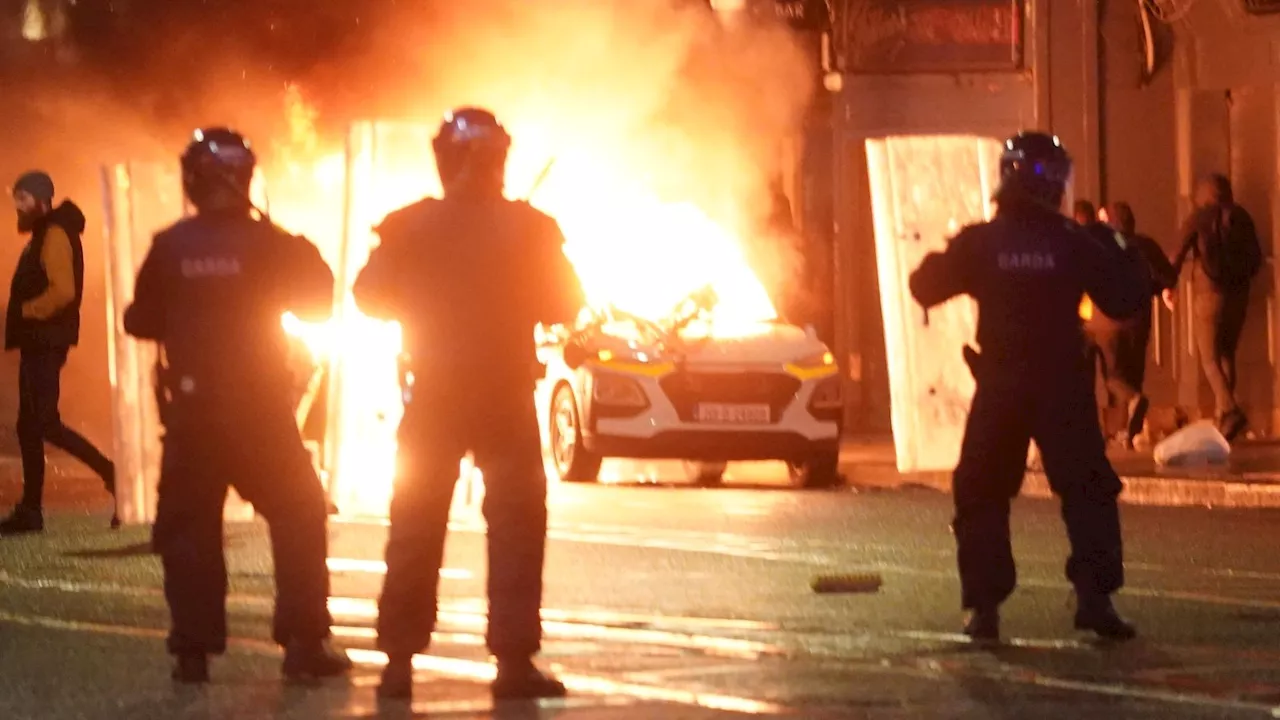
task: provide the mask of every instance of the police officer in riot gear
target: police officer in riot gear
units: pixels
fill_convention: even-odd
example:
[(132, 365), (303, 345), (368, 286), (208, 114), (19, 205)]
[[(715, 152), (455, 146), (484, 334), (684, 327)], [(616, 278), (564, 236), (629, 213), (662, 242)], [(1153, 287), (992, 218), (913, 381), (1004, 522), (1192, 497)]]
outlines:
[(332, 312), (334, 277), (315, 247), (305, 239), (288, 234), (263, 217), (255, 219), (248, 195), (256, 160), (245, 139), (226, 129), (198, 130), (181, 160), (184, 192), (197, 213), (159, 233), (139, 271), (134, 299), (124, 316), (125, 330), (137, 338), (156, 341), (164, 362), (158, 382), (165, 436), (153, 543), (165, 570), (164, 588), (173, 621), (167, 647), (178, 659), (173, 678), (185, 682), (208, 682), (208, 657), (226, 650), (225, 598), (227, 585), (221, 519), (229, 486), (252, 505), (270, 526), (278, 598), (272, 636), (285, 648), (283, 671), (288, 680), (307, 680), (341, 674), (352, 667), (347, 657), (329, 646), (326, 500), (295, 423), (282, 315), (288, 310), (306, 319), (323, 319)]
[(467, 107), (447, 115), (432, 145), (444, 191), (443, 199), (428, 198), (390, 214), (377, 230), (382, 240), (354, 285), (354, 297), (365, 315), (401, 321), (407, 362), (404, 375), (407, 401), (399, 433), (399, 470), (391, 506), (386, 578), (379, 605), (378, 647), (389, 655), (379, 694), (385, 698), (409, 698), (412, 693), (412, 655), (426, 650), (436, 623), (438, 583), (448, 519), (461, 456), (471, 450), (486, 482), (483, 511), (488, 527), (488, 644), (499, 665), (492, 691), (497, 700), (562, 696), (566, 688), (533, 665), (541, 640), (540, 608), (547, 517), (546, 482), (532, 392), (538, 375), (533, 334), (537, 324), (572, 320), (584, 302), (579, 283), (562, 250), (564, 239), (556, 222), (524, 202), (507, 201), (503, 196), (504, 172), (510, 137), (490, 112)]
[(1122, 485), (1107, 458), (1095, 408), (1094, 379), (1078, 311), (1084, 293), (1109, 317), (1122, 318), (1136, 314), (1151, 297), (1141, 269), (1110, 236), (1099, 236), (1059, 214), (1071, 170), (1071, 159), (1055, 137), (1028, 132), (1007, 140), (1001, 161), (1001, 186), (995, 198), (999, 209), (993, 220), (963, 229), (942, 253), (929, 254), (909, 280), (914, 298), (927, 309), (966, 293), (977, 301), (979, 317), (977, 335), (980, 352), (965, 350), (977, 383), (954, 481), (956, 539), (967, 634), (979, 641), (999, 639), (999, 607), (1016, 586), (1009, 525), (1010, 502), (1020, 492), (1030, 439), (1037, 442), (1051, 487), (1060, 498), (1071, 547), (1066, 573), (1077, 593), (1076, 627), (1113, 640), (1133, 638), (1135, 629), (1118, 615), (1109, 597), (1123, 584), (1122, 543), (1117, 501)]

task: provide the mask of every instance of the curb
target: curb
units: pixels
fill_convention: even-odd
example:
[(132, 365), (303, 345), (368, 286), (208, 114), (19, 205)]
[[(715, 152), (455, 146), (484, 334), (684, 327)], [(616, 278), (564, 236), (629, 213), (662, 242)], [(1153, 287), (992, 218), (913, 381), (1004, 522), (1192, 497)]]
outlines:
[[(1273, 481), (1250, 481), (1247, 477), (1202, 479), (1198, 478), (1147, 476), (1123, 476), (1124, 490), (1119, 499), (1123, 505), (1158, 507), (1192, 507), (1238, 509), (1259, 509), (1280, 508), (1280, 483)], [(938, 472), (902, 474), (897, 471), (895, 466), (878, 463), (860, 463), (855, 459), (847, 458), (841, 461), (841, 469), (850, 487), (863, 490), (899, 490), (922, 488), (947, 493), (951, 492), (951, 474)], [(1054, 498), (1043, 472), (1028, 471), (1020, 496), (1038, 499)]]

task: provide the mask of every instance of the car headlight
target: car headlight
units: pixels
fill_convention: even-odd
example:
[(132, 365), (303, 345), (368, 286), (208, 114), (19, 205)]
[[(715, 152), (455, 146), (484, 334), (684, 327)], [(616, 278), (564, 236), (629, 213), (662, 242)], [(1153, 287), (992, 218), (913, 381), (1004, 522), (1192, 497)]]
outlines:
[(785, 370), (794, 376), (802, 380), (807, 380), (836, 374), (838, 370), (834, 354), (829, 351), (822, 351), (785, 364)]
[(792, 363), (793, 366), (806, 370), (810, 370), (830, 367), (834, 367), (836, 363), (834, 354), (829, 351), (823, 351), (797, 360)]
[(617, 374), (600, 372), (595, 374), (594, 379), (592, 396), (595, 403), (602, 406), (643, 409), (649, 406), (649, 401), (641, 385), (634, 379)]

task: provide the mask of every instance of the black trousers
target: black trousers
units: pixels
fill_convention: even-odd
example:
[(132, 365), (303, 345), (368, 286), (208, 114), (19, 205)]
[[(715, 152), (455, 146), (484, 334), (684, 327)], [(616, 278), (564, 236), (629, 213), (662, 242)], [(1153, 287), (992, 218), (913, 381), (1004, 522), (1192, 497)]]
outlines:
[(968, 419), (959, 463), (954, 476), (955, 530), (964, 609), (997, 607), (1016, 588), (1016, 570), (1012, 552), (1009, 526), (1011, 502), (1021, 490), (1030, 439), (1036, 439), (1051, 487), (1059, 497), (1072, 551), (1066, 565), (1066, 576), (1080, 593), (1111, 594), (1123, 585), (1122, 544), (1117, 499), (1123, 485), (1109, 463), (1096, 411), (1091, 376), (1085, 364), (1066, 373), (1050, 373), (1042, 368), (1035, 383), (1015, 378), (980, 378)]
[(1134, 397), (1142, 395), (1145, 376), (1147, 354), (1150, 336), (1150, 315), (1144, 315), (1141, 320), (1093, 333), (1093, 340), (1101, 358), (1104, 377), (1108, 391), (1114, 400), (1121, 403), (1127, 402)]
[(255, 412), (255, 405), (247, 403), (233, 411), (223, 408), (171, 408), (167, 415), (154, 542), (164, 568), (164, 589), (173, 624), (168, 642), (169, 652), (217, 654), (225, 651), (227, 578), (223, 549), (223, 514), (229, 486), (253, 506), (269, 525), (277, 594), (272, 638), (283, 646), (292, 641), (320, 640), (329, 636), (331, 620), (327, 607), (329, 580), (327, 565), (327, 505), (324, 492), (301, 440), (293, 416), (287, 412)]
[(531, 389), (497, 397), (474, 396), (415, 400), (408, 408), (400, 429), (399, 466), (390, 512), (390, 529), (386, 554), (387, 572), (379, 603), (378, 648), (390, 655), (410, 655), (427, 649), (437, 621), (439, 574), (443, 559), (448, 520), (461, 457), (470, 450), (484, 475), (485, 491), (482, 508), (487, 525), (489, 619), (487, 640), (490, 651), (500, 659), (524, 659), (540, 651), (542, 580), (547, 525), (546, 480)]
[(1235, 393), (1237, 376), (1236, 369), (1236, 354), (1247, 313), (1249, 294), (1247, 288), (1224, 293), (1212, 292), (1197, 293), (1194, 298), (1194, 329), (1198, 353), (1206, 379), (1215, 397), (1216, 412), (1219, 417), (1238, 409)]
[(1136, 415), (1142, 408), (1136, 401), (1145, 396), (1143, 390), (1148, 350), (1151, 331), (1151, 313), (1144, 313), (1130, 322), (1111, 324), (1101, 329), (1093, 329), (1090, 334), (1100, 361), (1103, 378), (1111, 402), (1125, 408), (1127, 412), (1125, 426), (1133, 435), (1140, 431), (1143, 418)]
[(19, 378), (19, 406), (16, 427), (23, 467), (24, 492), (21, 504), (36, 511), (42, 508), (43, 493), (46, 465), (44, 447), (46, 442), (68, 453), (89, 467), (107, 482), (112, 478), (112, 464), (104, 454), (85, 438), (61, 422), (59, 408), (61, 371), (67, 360), (68, 348), (54, 349), (23, 349), (20, 353)]

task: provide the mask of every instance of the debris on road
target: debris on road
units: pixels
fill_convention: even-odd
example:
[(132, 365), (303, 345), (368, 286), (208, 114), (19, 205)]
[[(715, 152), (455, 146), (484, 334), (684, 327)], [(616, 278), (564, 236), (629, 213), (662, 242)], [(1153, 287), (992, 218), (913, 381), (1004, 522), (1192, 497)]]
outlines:
[(814, 592), (820, 594), (843, 593), (877, 593), (883, 584), (883, 577), (878, 573), (847, 573), (845, 574), (836, 574), (820, 575), (813, 578), (811, 585)]

